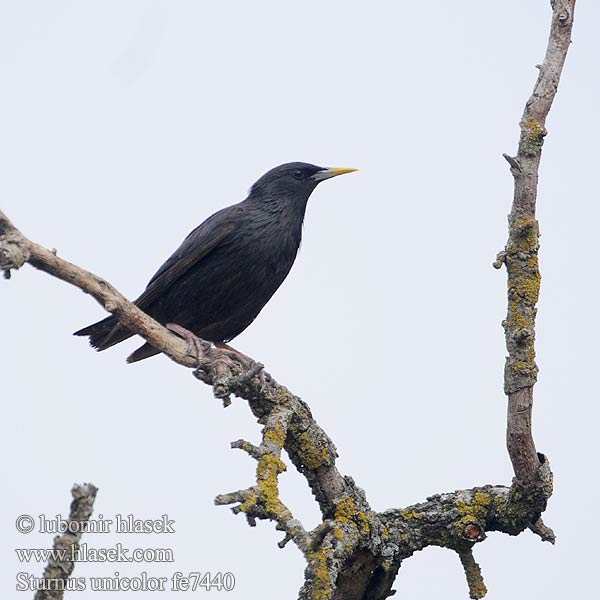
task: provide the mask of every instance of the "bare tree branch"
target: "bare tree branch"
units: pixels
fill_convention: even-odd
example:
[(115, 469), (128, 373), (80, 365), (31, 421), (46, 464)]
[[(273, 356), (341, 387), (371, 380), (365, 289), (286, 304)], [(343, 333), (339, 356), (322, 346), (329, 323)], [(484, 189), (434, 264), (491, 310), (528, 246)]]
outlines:
[(34, 600), (62, 600), (66, 589), (68, 589), (67, 582), (73, 571), (80, 541), (93, 510), (93, 506), (98, 489), (92, 484), (76, 485), (72, 488), (71, 493), (73, 498), (67, 523), (66, 532), (54, 538), (53, 549), (64, 554), (62, 558), (55, 556), (51, 558), (43, 573), (43, 583), (34, 596)]
[(11, 270), (20, 268), (27, 262), (36, 268), (75, 286), (94, 297), (107, 311), (112, 313), (126, 326), (139, 334), (177, 363), (187, 367), (195, 368), (197, 361), (187, 353), (187, 344), (132, 304), (105, 280), (58, 257), (56, 251), (51, 251), (27, 239), (12, 223), (4, 213), (0, 210), (0, 270), (4, 271), (5, 277), (9, 279)]
[(482, 577), (480, 568), (473, 555), (472, 549), (468, 548), (458, 552), (459, 557), (464, 570), (468, 585), (470, 598), (477, 600), (484, 597), (488, 591)]
[(262, 442), (258, 447), (244, 440), (239, 440), (231, 444), (232, 448), (242, 449), (258, 462), (256, 473), (257, 485), (251, 488), (217, 496), (214, 504), (221, 505), (240, 503), (232, 509), (234, 513), (244, 512), (250, 525), (254, 527), (256, 518), (274, 520), (277, 524), (277, 529), (285, 532), (285, 538), (278, 546), (283, 547), (288, 541), (293, 540), (302, 552), (306, 554), (308, 547), (307, 533), (302, 525), (292, 514), (279, 498), (278, 481), (279, 474), (287, 469), (281, 458), (281, 452), (288, 432), (291, 415), (288, 411), (275, 409), (266, 416)]
[[(431, 496), (423, 503), (378, 513), (371, 509), (364, 493), (350, 477), (341, 475), (336, 466), (337, 453), (333, 442), (314, 420), (307, 404), (273, 379), (260, 364), (211, 347), (199, 358), (189, 355), (187, 343), (142, 312), (103, 279), (68, 262), (26, 238), (0, 211), (0, 268), (7, 275), (27, 263), (77, 287), (94, 297), (106, 310), (114, 314), (122, 324), (181, 365), (194, 370), (195, 377), (208, 384), (227, 407), (231, 394), (245, 399), (263, 429), (259, 446), (243, 440), (232, 443), (257, 461), (256, 485), (216, 497), (216, 504), (233, 506), (234, 513), (244, 512), (251, 525), (257, 518), (272, 520), (285, 535), (280, 547), (292, 539), (307, 559), (305, 582), (300, 592), (300, 600), (382, 600), (394, 594), (391, 589), (402, 561), (428, 546), (435, 545), (457, 551), (464, 569), (471, 598), (481, 598), (487, 590), (472, 551), (474, 544), (484, 541), (489, 530), (516, 535), (529, 528), (546, 541), (554, 541), (553, 533), (540, 519), (552, 490), (552, 474), (547, 458), (536, 452), (531, 432), (531, 410), (537, 370), (534, 345), (536, 307), (540, 281), (538, 262), (538, 226), (535, 216), (538, 171), (547, 115), (554, 97), (570, 41), (575, 0), (555, 0), (548, 50), (531, 98), (527, 103), (521, 123), (521, 135), (517, 157), (505, 156), (515, 179), (515, 195), (509, 222), (509, 241), (493, 265), (499, 268), (506, 263), (508, 274), (508, 312), (505, 324), (508, 357), (505, 369), (505, 388), (508, 399), (507, 445), (515, 473), (511, 487), (490, 485)], [(294, 516), (279, 497), (278, 476), (285, 468), (281, 452), (285, 449), (292, 463), (306, 479), (322, 513), (322, 523), (309, 533)]]
[(535, 216), (539, 167), (543, 142), (547, 133), (545, 123), (556, 93), (563, 67), (570, 44), (575, 5), (575, 0), (554, 0), (552, 4), (553, 12), (548, 47), (532, 94), (526, 104), (520, 124), (521, 132), (516, 157), (503, 155), (509, 163), (514, 180), (514, 198), (509, 220), (509, 237), (507, 245), (494, 264), (497, 269), (505, 262), (508, 274), (508, 312), (504, 324), (508, 356), (505, 369), (505, 391), (508, 396), (507, 446), (517, 480), (530, 482), (536, 475), (539, 461), (532, 435), (531, 418), (533, 402), (533, 387), (537, 378), (538, 368), (535, 361), (535, 318), (541, 278), (538, 265), (539, 229)]
[[(364, 493), (350, 477), (341, 475), (335, 465), (337, 453), (332, 441), (314, 420), (307, 405), (274, 380), (258, 363), (248, 362), (229, 352), (209, 348), (199, 360), (187, 355), (187, 344), (140, 311), (104, 280), (66, 261), (29, 240), (0, 211), (0, 269), (13, 269), (27, 262), (89, 293), (120, 317), (123, 323), (183, 366), (195, 367), (194, 376), (212, 386), (215, 395), (227, 405), (232, 394), (245, 399), (256, 418), (264, 426), (261, 444), (257, 446), (242, 440), (232, 443), (257, 460), (256, 486), (216, 497), (217, 504), (235, 504), (234, 513), (244, 512), (251, 524), (258, 518), (271, 519), (286, 535), (280, 546), (292, 539), (307, 559), (306, 580), (300, 594), (301, 599), (379, 600), (388, 597), (401, 561), (431, 544), (446, 547), (465, 555), (470, 546), (485, 539), (485, 532), (493, 530), (515, 535), (537, 523), (551, 489), (551, 474), (547, 460), (542, 464), (535, 482), (524, 486), (515, 481), (513, 487), (489, 486), (430, 497), (426, 503), (379, 513), (371, 510)], [(293, 464), (306, 479), (321, 510), (323, 522), (311, 532), (305, 531), (279, 497), (277, 476), (286, 467), (280, 457), (284, 448)]]

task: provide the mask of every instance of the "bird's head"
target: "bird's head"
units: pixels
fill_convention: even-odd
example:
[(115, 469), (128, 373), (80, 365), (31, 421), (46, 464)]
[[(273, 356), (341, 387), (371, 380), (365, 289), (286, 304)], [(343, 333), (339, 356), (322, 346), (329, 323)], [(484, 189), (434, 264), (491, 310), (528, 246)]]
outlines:
[(250, 199), (265, 202), (287, 203), (292, 202), (296, 204), (305, 206), (310, 195), (317, 185), (322, 181), (345, 173), (349, 173), (358, 170), (353, 168), (326, 168), (303, 162), (293, 162), (280, 165), (272, 169), (262, 176), (252, 187), (250, 191)]

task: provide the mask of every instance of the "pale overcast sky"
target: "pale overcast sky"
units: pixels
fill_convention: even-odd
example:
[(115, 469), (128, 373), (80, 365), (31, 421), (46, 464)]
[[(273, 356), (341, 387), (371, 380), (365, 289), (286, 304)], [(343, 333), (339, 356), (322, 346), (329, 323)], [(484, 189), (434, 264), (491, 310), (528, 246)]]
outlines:
[[(550, 10), (548, 0), (390, 2), (162, 1), (5, 1), (0, 2), (0, 206), (31, 239), (57, 249), (61, 256), (104, 276), (132, 299), (191, 229), (219, 208), (242, 200), (251, 183), (272, 166), (292, 160), (359, 168), (361, 172), (322, 184), (309, 201), (302, 248), (290, 276), (256, 321), (234, 343), (310, 404), (315, 416), (338, 446), (340, 470), (364, 488), (374, 509), (405, 506), (434, 493), (489, 483), (510, 484), (512, 473), (504, 442), (506, 402), (502, 389), (506, 273), (490, 266), (506, 239), (506, 220), (512, 197), (512, 179), (501, 153), (515, 151), (520, 117), (546, 47)], [(17, 571), (41, 574), (42, 564), (19, 564), (13, 549), (50, 546), (50, 534), (18, 534), (13, 523), (19, 514), (66, 514), (73, 482), (93, 481), (100, 489), (94, 510), (110, 519), (119, 513), (151, 518), (167, 514), (176, 521), (175, 534), (137, 536), (112, 533), (85, 536), (90, 546), (170, 547), (174, 564), (77, 564), (75, 576), (139, 575), (170, 576), (174, 571), (233, 572), (237, 587), (224, 597), (241, 600), (295, 598), (303, 579), (304, 560), (294, 546), (277, 549), (281, 534), (268, 522), (249, 529), (244, 518), (212, 504), (215, 495), (251, 485), (256, 464), (228, 443), (239, 438), (258, 441), (259, 429), (242, 400), (225, 410), (189, 372), (160, 356), (129, 367), (124, 361), (137, 339), (98, 355), (71, 332), (103, 316), (100, 306), (73, 288), (27, 267), (0, 283), (2, 436), (2, 598), (30, 598), (14, 592)], [(600, 330), (597, 278), (599, 93), (599, 3), (579, 0), (568, 61), (548, 125), (538, 204), (543, 282), (538, 321), (539, 381), (534, 409), (534, 438), (553, 466), (556, 488), (544, 519), (559, 536), (554, 548), (528, 532), (516, 538), (495, 534), (474, 549), (489, 588), (488, 599), (589, 597), (596, 584), (598, 478), (593, 475), (600, 401), (596, 379)], [(469, 596), (457, 555), (447, 550), (429, 549), (404, 562), (395, 586), (399, 598), (463, 600)], [(309, 528), (320, 516), (304, 481), (292, 468), (281, 477), (282, 498)], [(97, 600), (126, 595), (86, 591), (67, 597)]]

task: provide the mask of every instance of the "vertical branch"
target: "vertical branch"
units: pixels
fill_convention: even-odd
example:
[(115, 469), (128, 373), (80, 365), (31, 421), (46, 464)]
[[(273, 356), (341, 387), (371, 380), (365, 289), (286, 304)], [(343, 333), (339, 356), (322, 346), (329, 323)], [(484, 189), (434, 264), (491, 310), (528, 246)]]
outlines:
[(487, 593), (487, 589), (483, 579), (479, 565), (475, 560), (471, 547), (458, 551), (459, 557), (465, 573), (469, 590), (469, 596), (471, 599), (478, 600), (484, 597)]
[(494, 265), (499, 268), (504, 261), (508, 274), (508, 311), (504, 325), (508, 355), (505, 368), (504, 386), (508, 399), (507, 446), (517, 480), (523, 483), (531, 481), (536, 474), (540, 463), (531, 432), (531, 416), (533, 401), (533, 387), (536, 381), (538, 369), (535, 360), (535, 318), (541, 278), (538, 265), (539, 230), (535, 216), (539, 167), (543, 142), (546, 135), (545, 122), (555, 96), (571, 39), (575, 0), (552, 0), (553, 13), (548, 47), (532, 94), (528, 100), (520, 123), (521, 133), (516, 157), (503, 155), (509, 163), (514, 180), (514, 198), (509, 220), (509, 238), (506, 248)]

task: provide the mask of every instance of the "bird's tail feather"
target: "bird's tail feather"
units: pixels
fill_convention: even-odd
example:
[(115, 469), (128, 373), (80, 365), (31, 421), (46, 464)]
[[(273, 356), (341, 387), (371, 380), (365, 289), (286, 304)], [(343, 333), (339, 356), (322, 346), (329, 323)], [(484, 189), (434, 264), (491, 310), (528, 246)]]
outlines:
[(104, 350), (134, 335), (128, 329), (119, 324), (118, 320), (114, 316), (110, 316), (98, 322), (75, 332), (74, 335), (81, 336), (89, 336), (90, 345), (100, 351)]
[(148, 343), (146, 343), (136, 350), (127, 358), (127, 362), (130, 363), (136, 362), (150, 357), (160, 353), (160, 351), (156, 349)]

